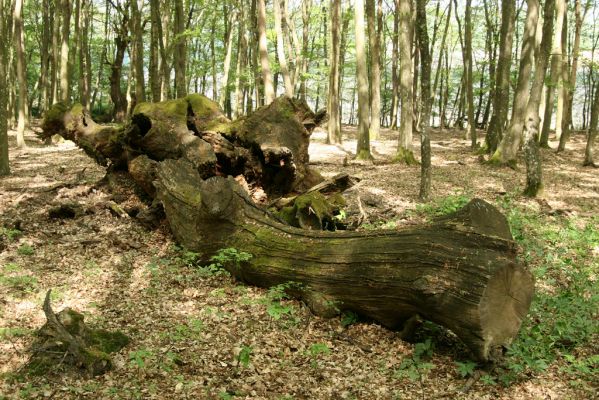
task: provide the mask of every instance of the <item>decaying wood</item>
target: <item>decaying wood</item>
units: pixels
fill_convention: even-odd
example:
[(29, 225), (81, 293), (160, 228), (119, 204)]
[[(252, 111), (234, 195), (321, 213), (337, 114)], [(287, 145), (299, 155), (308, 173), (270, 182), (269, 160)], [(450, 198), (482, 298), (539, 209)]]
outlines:
[(319, 315), (330, 316), (342, 310), (350, 310), (375, 320), (392, 329), (398, 329), (415, 314), (449, 328), (482, 360), (492, 359), (496, 349), (509, 344), (518, 332), (522, 320), (529, 308), (533, 293), (533, 277), (516, 259), (516, 250), (505, 217), (489, 204), (481, 200), (474, 200), (461, 210), (431, 224), (401, 230), (366, 232), (328, 232), (303, 230), (287, 226), (253, 203), (233, 178), (214, 177), (204, 181), (190, 163), (183, 160), (166, 160), (158, 165), (156, 186), (158, 198), (164, 206), (168, 222), (177, 240), (187, 248), (209, 254), (228, 246), (253, 254), (251, 261), (226, 267), (235, 277), (250, 284), (265, 287), (292, 282), (296, 283), (292, 294), (301, 298)]
[(38, 342), (33, 346), (34, 354), (29, 363), (29, 372), (36, 374), (41, 374), (60, 364), (68, 358), (69, 363), (85, 368), (93, 376), (102, 374), (111, 368), (112, 363), (108, 354), (118, 350), (128, 344), (128, 338), (120, 332), (112, 332), (90, 329), (84, 323), (83, 315), (67, 307), (56, 315), (52, 309), (50, 300), (51, 290), (47, 291), (43, 306), (43, 310), (47, 320), (46, 324), (38, 332)]
[(94, 122), (89, 115), (80, 105), (68, 106), (63, 103), (57, 103), (45, 114), (42, 138), (58, 134), (74, 142), (102, 165), (110, 164), (116, 169), (128, 169), (132, 177), (150, 196), (155, 196), (152, 182), (156, 163), (168, 159), (184, 159), (192, 163), (203, 178), (219, 175), (243, 176), (251, 188), (257, 187), (274, 196), (284, 195), (293, 191), (303, 191), (323, 180), (319, 173), (309, 167), (308, 149), (311, 132), (322, 117), (314, 114), (304, 101), (282, 97), (246, 116), (234, 121), (228, 120), (220, 110), (218, 104), (199, 94), (194, 94), (179, 99), (156, 103), (141, 103), (136, 106), (130, 122), (123, 125), (101, 125)]

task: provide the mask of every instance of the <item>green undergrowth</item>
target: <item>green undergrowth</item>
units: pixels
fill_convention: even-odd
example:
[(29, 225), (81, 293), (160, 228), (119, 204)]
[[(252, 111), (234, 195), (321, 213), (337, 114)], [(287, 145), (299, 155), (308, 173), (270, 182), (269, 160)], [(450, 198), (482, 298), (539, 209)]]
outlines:
[(454, 194), (439, 198), (427, 203), (418, 204), (416, 207), (416, 213), (428, 218), (432, 218), (441, 216), (455, 212), (465, 206), (472, 198), (469, 194), (457, 192)]
[(529, 313), (523, 323), (520, 333), (508, 351), (505, 368), (498, 378), (506, 384), (519, 380), (528, 375), (543, 371), (556, 361), (561, 372), (568, 375), (573, 385), (580, 385), (582, 389), (589, 389), (588, 385), (599, 366), (599, 358), (588, 349), (596, 346), (599, 327), (597, 323), (599, 299), (599, 288), (596, 281), (599, 268), (599, 217), (585, 219), (573, 216), (549, 216), (517, 204), (512, 197), (506, 196), (498, 202), (509, 221), (514, 238), (522, 248), (521, 260), (530, 268), (536, 279), (536, 293)]

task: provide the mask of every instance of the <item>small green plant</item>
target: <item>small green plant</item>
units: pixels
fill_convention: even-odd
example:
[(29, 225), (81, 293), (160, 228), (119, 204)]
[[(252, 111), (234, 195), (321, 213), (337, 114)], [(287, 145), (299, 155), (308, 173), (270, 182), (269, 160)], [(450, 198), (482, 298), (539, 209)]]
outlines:
[(301, 288), (301, 285), (295, 282), (288, 282), (271, 287), (268, 291), (265, 301), (267, 308), (267, 313), (275, 320), (280, 320), (283, 316), (293, 314), (294, 308), (290, 305), (283, 304), (282, 301), (289, 298), (287, 291), (291, 289), (297, 289)]
[(356, 323), (359, 319), (358, 315), (355, 312), (351, 311), (347, 311), (345, 312), (344, 312), (341, 318), (341, 323), (343, 327), (347, 327)]
[(7, 276), (0, 274), (0, 284), (11, 288), (12, 289), (22, 291), (28, 293), (33, 292), (37, 289), (38, 281), (35, 277), (27, 275)]
[(457, 368), (456, 368), (459, 375), (463, 378), (468, 377), (473, 375), (476, 367), (477, 365), (476, 363), (471, 361), (461, 362), (457, 361), (459, 362), (455, 362)]
[(310, 346), (309, 351), (310, 356), (314, 358), (322, 354), (326, 354), (325, 355), (330, 353), (330, 348), (324, 343), (315, 343)]
[(240, 251), (234, 248), (225, 248), (218, 251), (215, 255), (210, 258), (211, 263), (206, 266), (200, 267), (200, 271), (208, 275), (223, 275), (227, 276), (231, 274), (225, 269), (234, 267), (238, 268), (242, 262), (248, 262), (252, 257), (251, 253)]
[(243, 345), (241, 349), (238, 356), (238, 364), (239, 364), (246, 368), (249, 366), (250, 361), (250, 357), (252, 353), (253, 349), (251, 346), (247, 346)]
[(171, 331), (169, 335), (172, 340), (179, 341), (196, 338), (200, 335), (203, 329), (203, 322), (198, 319), (191, 319), (185, 324), (180, 324), (175, 326), (173, 331)]
[(135, 351), (131, 351), (129, 354), (129, 359), (131, 366), (135, 366), (139, 369), (144, 369), (147, 365), (148, 361), (154, 357), (154, 353), (146, 348)]
[(6, 237), (9, 241), (13, 241), (17, 239), (22, 233), (20, 230), (16, 229), (1, 227), (0, 228), (0, 237)]
[(34, 253), (34, 248), (30, 245), (25, 243), (18, 247), (17, 252), (19, 255), (28, 256), (35, 254)]
[(407, 378), (413, 381), (418, 381), (422, 382), (428, 373), (434, 368), (434, 364), (426, 361), (426, 360), (432, 356), (433, 346), (430, 338), (424, 342), (418, 343), (415, 346), (411, 357), (403, 360), (399, 368), (396, 372), (396, 376), (402, 378)]

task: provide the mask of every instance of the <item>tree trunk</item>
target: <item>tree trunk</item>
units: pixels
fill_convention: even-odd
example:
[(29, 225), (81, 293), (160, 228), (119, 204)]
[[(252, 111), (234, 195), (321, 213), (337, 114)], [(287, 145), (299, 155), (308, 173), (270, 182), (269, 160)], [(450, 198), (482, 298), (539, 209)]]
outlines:
[[(7, 102), (8, 97), (7, 82), (7, 55), (8, 41), (0, 41), (0, 176), (4, 176), (10, 174), (8, 144), (8, 137), (7, 133), (8, 129)], [(8, 31), (6, 22), (5, 13), (8, 13), (4, 6), (4, 1), (0, 0), (0, 35), (3, 37), (8, 37)]]
[(220, 106), (224, 109), (226, 100), (229, 95), (229, 73), (231, 65), (232, 56), (233, 40), (233, 25), (236, 20), (237, 22), (237, 15), (236, 11), (230, 11), (229, 18), (228, 28), (226, 32), (225, 39), (225, 56), (223, 68), (223, 74), (221, 84), (221, 88), (219, 102)]
[(509, 99), (510, 71), (512, 52), (512, 44), (514, 31), (515, 17), (515, 0), (506, 0), (502, 2), (502, 17), (500, 33), (500, 49), (495, 82), (495, 90), (493, 104), (493, 112), (487, 133), (486, 140), (486, 146), (489, 154), (494, 154), (499, 143), (502, 140), (503, 132), (507, 119)]
[(555, 9), (555, 0), (546, 0), (544, 8), (544, 18), (542, 30), (542, 38), (536, 64), (535, 72), (529, 100), (527, 107), (526, 116), (524, 142), (524, 146), (527, 174), (526, 189), (525, 187), (524, 194), (530, 197), (535, 197), (541, 192), (543, 187), (542, 178), (542, 163), (538, 140), (540, 121), (540, 104), (545, 77), (551, 50), (551, 43), (553, 27), (553, 21)]
[(300, 81), (300, 98), (306, 101), (307, 97), (307, 90), (306, 83), (309, 64), (308, 55), (309, 38), (310, 20), (310, 9), (312, 4), (312, 0), (305, 0), (301, 2), (302, 4), (302, 61)]
[(377, 140), (380, 134), (381, 97), (380, 90), (381, 85), (380, 56), (380, 33), (377, 28), (375, 0), (366, 0), (366, 10), (368, 33), (369, 46), (370, 76), (370, 121), (369, 132), (370, 140)]
[(50, 92), (51, 90), (49, 77), (50, 73), (50, 47), (52, 39), (52, 27), (50, 15), (50, 0), (42, 0), (42, 33), (40, 53), (40, 88), (41, 94), (40, 111), (46, 111), (50, 105)]
[(583, 166), (588, 166), (597, 167), (594, 161), (594, 153), (593, 149), (595, 140), (597, 136), (599, 116), (599, 81), (597, 81), (595, 92), (595, 97), (593, 102), (590, 123), (588, 132), (587, 141), (585, 152), (585, 157), (583, 162)]
[(327, 143), (341, 143), (342, 140), (341, 131), (339, 109), (340, 83), (340, 46), (341, 6), (341, 0), (331, 0), (330, 8), (331, 18), (331, 47), (329, 79), (328, 112), (329, 116), (328, 123), (328, 130)]
[(164, 205), (168, 221), (177, 240), (189, 249), (209, 254), (228, 246), (252, 254), (247, 262), (225, 267), (237, 278), (247, 283), (266, 287), (288, 284), (290, 294), (302, 298), (316, 314), (329, 317), (345, 310), (353, 311), (395, 330), (416, 314), (449, 328), (468, 346), (478, 360), (491, 360), (499, 347), (508, 345), (516, 335), (529, 308), (533, 293), (533, 277), (517, 261), (517, 254), (506, 219), (495, 208), (481, 200), (474, 200), (462, 210), (428, 225), (397, 231), (369, 232), (323, 232), (302, 230), (282, 224), (254, 205), (234, 179), (217, 177), (204, 181), (187, 161), (168, 161), (157, 165), (157, 195)]
[(62, 10), (62, 39), (61, 43), (60, 70), (60, 82), (61, 100), (65, 102), (70, 102), (70, 75), (69, 54), (69, 41), (70, 27), (71, 5), (71, 0), (62, 0), (61, 6)]
[(391, 70), (392, 82), (392, 86), (390, 122), (390, 129), (397, 129), (399, 102), (399, 86), (400, 86), (398, 69), (399, 61), (399, 23), (400, 25), (399, 16), (399, 1), (395, 0), (395, 10), (393, 18), (392, 54), (392, 66)]
[(416, 28), (419, 47), (421, 70), (420, 87), (421, 85), (420, 106), (421, 119), (420, 124), (421, 146), (421, 179), (419, 196), (421, 200), (426, 201), (430, 197), (431, 185), (431, 150), (429, 133), (431, 106), (430, 90), (431, 59), (429, 51), (429, 43), (427, 27), (426, 6), (426, 0), (417, 0), (416, 23)]
[(396, 162), (405, 163), (409, 165), (416, 163), (412, 148), (413, 114), (413, 90), (412, 59), (411, 55), (413, 32), (412, 2), (409, 0), (397, 0), (396, 4), (398, 8), (400, 23), (400, 42), (399, 46), (400, 54), (400, 89), (401, 104), (400, 125), (398, 149), (395, 158)]
[(279, 62), (280, 70), (283, 76), (285, 95), (291, 98), (294, 96), (294, 90), (287, 62), (284, 46), (284, 39), (282, 25), (282, 17), (280, 0), (273, 0), (274, 16), (276, 40), (277, 55)]
[(566, 10), (565, 0), (555, 0), (556, 4), (556, 18), (552, 51), (550, 74), (550, 78), (547, 84), (545, 107), (540, 142), (540, 146), (544, 148), (549, 148), (548, 140), (554, 105), (555, 96), (555, 92), (560, 87), (559, 82), (561, 79), (562, 57), (562, 46), (561, 46), (564, 17)]
[(160, 52), (159, 47), (159, 42), (161, 38), (158, 31), (158, 26), (160, 23), (159, 0), (150, 0), (150, 47), (149, 70), (150, 89), (152, 94), (152, 102), (159, 102), (161, 99), (161, 76), (159, 72), (159, 56)]
[(591, 2), (587, 2), (585, 8), (584, 13), (581, 9), (581, 4), (580, 0), (575, 0), (575, 26), (574, 43), (572, 49), (572, 60), (571, 67), (569, 71), (569, 76), (568, 83), (565, 87), (564, 94), (565, 99), (564, 110), (564, 118), (562, 126), (562, 134), (560, 137), (558, 148), (558, 152), (565, 150), (565, 145), (569, 138), (572, 121), (572, 112), (573, 102), (576, 85), (580, 47), (582, 24)]
[(257, 19), (257, 24), (259, 36), (259, 47), (260, 61), (262, 72), (262, 77), (264, 85), (264, 100), (266, 105), (271, 104), (275, 97), (273, 82), (268, 56), (266, 29), (266, 13), (265, 0), (257, 0), (257, 6), (258, 10)]
[(355, 20), (355, 36), (356, 58), (356, 67), (358, 98), (358, 137), (356, 155), (357, 159), (367, 160), (371, 159), (369, 131), (370, 123), (370, 111), (368, 74), (366, 60), (365, 33), (364, 18), (364, 0), (355, 0), (355, 10), (354, 14)]
[(471, 148), (476, 149), (478, 145), (477, 140), (476, 126), (474, 106), (473, 87), (473, 79), (472, 40), (472, 0), (466, 0), (465, 20), (464, 49), (466, 72), (465, 70), (466, 80), (466, 100), (468, 108), (467, 114), (468, 118), (469, 136), (471, 139)]
[(145, 91), (144, 68), (143, 69), (144, 62), (143, 39), (142, 16), (143, 0), (130, 0), (131, 4), (131, 17), (132, 27), (131, 52), (133, 67), (135, 78), (135, 103), (141, 102), (145, 102)]
[(16, 67), (18, 86), (18, 113), (17, 136), (17, 147), (22, 148), (26, 147), (24, 136), (27, 114), (26, 106), (28, 97), (27, 92), (27, 87), (25, 59), (24, 38), (22, 12), (23, 4), (23, 0), (16, 0), (14, 10), (14, 33), (16, 53)]
[(114, 40), (115, 42), (115, 53), (113, 61), (110, 66), (111, 74), (109, 78), (110, 86), (110, 96), (114, 106), (113, 113), (113, 119), (118, 122), (124, 121), (127, 109), (127, 100), (121, 88), (122, 68), (125, 54), (128, 44), (128, 34), (129, 18), (127, 13), (122, 13), (120, 23), (114, 23), (118, 30)]
[(561, 60), (561, 65), (559, 71), (559, 76), (560, 84), (558, 88), (557, 98), (556, 119), (556, 123), (555, 133), (557, 141), (561, 141), (564, 124), (563, 125), (564, 119), (565, 105), (567, 94), (567, 88), (569, 77), (568, 58), (567, 54), (568, 50), (568, 13), (566, 9), (564, 16), (561, 43), (561, 51), (562, 55)]
[(174, 27), (174, 33), (176, 42), (174, 48), (175, 81), (176, 91), (176, 97), (183, 97), (187, 95), (186, 73), (187, 55), (187, 38), (182, 35), (185, 29), (185, 17), (183, 0), (175, 0)]
[(500, 144), (497, 150), (489, 161), (504, 164), (515, 165), (518, 151), (522, 138), (523, 129), (527, 114), (526, 114), (530, 91), (528, 87), (533, 63), (536, 40), (536, 31), (538, 23), (539, 9), (538, 0), (527, 0), (528, 7), (522, 41), (522, 47), (517, 86), (514, 95), (514, 100), (512, 118), (509, 127)]

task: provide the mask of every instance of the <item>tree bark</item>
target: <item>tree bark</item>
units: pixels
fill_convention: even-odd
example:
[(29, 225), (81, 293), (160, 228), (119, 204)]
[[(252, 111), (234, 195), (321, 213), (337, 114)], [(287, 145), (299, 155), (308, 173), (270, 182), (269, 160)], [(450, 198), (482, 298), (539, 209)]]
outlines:
[(24, 41), (23, 21), (22, 17), (23, 0), (16, 0), (14, 10), (14, 33), (16, 53), (16, 67), (18, 86), (18, 112), (17, 135), (17, 147), (22, 148), (27, 147), (24, 138), (24, 133), (27, 117), (27, 98), (28, 100), (27, 88)]
[(149, 74), (150, 88), (152, 95), (152, 102), (159, 102), (161, 99), (161, 76), (159, 72), (159, 61), (160, 49), (159, 41), (162, 40), (158, 30), (158, 26), (161, 22), (160, 19), (159, 0), (150, 0), (150, 43)]
[(175, 78), (176, 94), (177, 97), (183, 97), (187, 95), (186, 71), (187, 57), (187, 38), (183, 35), (185, 28), (185, 17), (183, 0), (175, 0), (174, 27), (175, 42), (174, 51)]
[(70, 27), (71, 5), (71, 0), (61, 0), (62, 16), (62, 32), (60, 64), (60, 81), (61, 101), (70, 102), (70, 71), (71, 67), (69, 64), (69, 41)]
[(585, 157), (583, 162), (583, 166), (588, 166), (597, 167), (594, 161), (594, 154), (593, 147), (597, 136), (599, 116), (599, 81), (597, 81), (595, 92), (595, 96), (592, 107), (591, 118), (588, 132), (587, 137), (587, 142), (585, 152)]
[(500, 33), (500, 49), (495, 82), (495, 90), (493, 104), (493, 112), (487, 133), (486, 142), (487, 152), (491, 154), (495, 153), (498, 145), (502, 139), (503, 135), (503, 131), (507, 120), (509, 97), (510, 70), (515, 19), (515, 0), (506, 0), (502, 2), (502, 17)]
[(310, 20), (312, 0), (303, 0), (302, 5), (302, 61), (300, 79), (300, 98), (306, 101), (307, 97), (307, 90), (306, 83), (309, 64), (308, 55), (309, 38)]
[(370, 119), (369, 132), (370, 140), (377, 140), (380, 134), (381, 98), (380, 90), (381, 84), (380, 51), (380, 33), (377, 28), (375, 0), (366, 0), (366, 10), (368, 33), (369, 46), (370, 76)]
[(292, 81), (287, 63), (287, 59), (285, 54), (283, 30), (282, 27), (282, 15), (280, 1), (282, 0), (273, 0), (274, 16), (276, 40), (277, 55), (281, 72), (283, 76), (285, 95), (291, 98), (294, 96), (294, 89)]
[(544, 18), (542, 30), (542, 37), (536, 64), (533, 83), (527, 108), (524, 136), (524, 146), (527, 174), (526, 186), (524, 190), (524, 194), (530, 197), (535, 197), (543, 190), (542, 175), (542, 162), (541, 155), (539, 150), (540, 104), (545, 77), (551, 50), (551, 43), (553, 27), (553, 21), (555, 9), (555, 0), (546, 0), (544, 8)]
[(356, 159), (367, 160), (373, 159), (370, 150), (370, 139), (369, 135), (370, 119), (370, 108), (369, 93), (368, 74), (366, 60), (365, 35), (364, 14), (364, 0), (355, 0), (355, 10), (354, 14), (355, 20), (355, 36), (356, 58), (356, 67), (358, 98), (358, 137), (356, 155)]
[(482, 360), (492, 360), (496, 349), (509, 344), (517, 333), (531, 302), (533, 291), (533, 277), (517, 261), (516, 250), (505, 218), (495, 208), (481, 200), (474, 200), (462, 210), (430, 225), (397, 231), (361, 232), (323, 232), (302, 230), (282, 224), (254, 205), (234, 179), (217, 177), (204, 181), (188, 162), (181, 160), (159, 163), (157, 170), (157, 195), (164, 205), (168, 222), (177, 240), (189, 249), (209, 254), (228, 246), (252, 254), (250, 261), (225, 267), (237, 278), (247, 283), (267, 287), (287, 283), (291, 294), (304, 300), (316, 314), (329, 317), (348, 309), (395, 330), (416, 314), (449, 328), (469, 347), (476, 358)]
[(489, 161), (501, 164), (512, 165), (516, 164), (517, 153), (521, 143), (527, 108), (530, 93), (528, 87), (533, 63), (539, 12), (539, 5), (538, 0), (527, 0), (528, 7), (522, 41), (522, 48), (517, 86), (514, 95), (512, 118), (508, 129), (495, 153)]
[(331, 44), (330, 63), (329, 78), (328, 111), (329, 116), (328, 123), (328, 130), (327, 143), (342, 143), (339, 109), (340, 85), (340, 37), (341, 15), (341, 0), (331, 0), (330, 8), (331, 18)]
[(426, 5), (426, 0), (416, 0), (416, 27), (420, 57), (421, 71), (420, 85), (421, 89), (420, 102), (420, 110), (421, 117), (420, 124), (421, 146), (421, 179), (419, 196), (421, 200), (426, 201), (430, 197), (431, 185), (431, 150), (429, 133), (431, 106), (430, 86), (431, 64), (431, 59), (429, 51), (429, 42), (427, 28)]
[(141, 102), (145, 102), (145, 88), (144, 69), (143, 67), (144, 63), (143, 40), (142, 17), (143, 0), (130, 0), (131, 6), (131, 21), (132, 25), (131, 36), (131, 51), (134, 75), (135, 75), (135, 103)]
[(467, 114), (468, 118), (469, 136), (471, 139), (471, 148), (476, 149), (478, 145), (477, 140), (476, 126), (474, 106), (473, 87), (473, 71), (472, 48), (472, 0), (466, 0), (465, 19), (464, 23), (465, 27), (464, 44), (465, 65), (466, 69), (465, 73), (466, 77), (466, 100), (468, 108)]
[(559, 83), (561, 79), (562, 57), (562, 46), (561, 46), (564, 17), (566, 10), (565, 0), (556, 0), (556, 18), (552, 51), (550, 74), (550, 78), (547, 84), (545, 107), (540, 142), (540, 146), (544, 148), (550, 148), (548, 143), (555, 98), (555, 92), (560, 87)]
[(400, 42), (399, 46), (400, 56), (400, 86), (401, 108), (400, 121), (399, 140), (397, 153), (394, 159), (398, 162), (410, 165), (416, 163), (412, 147), (413, 125), (413, 90), (412, 59), (411, 54), (413, 33), (412, 0), (397, 0), (396, 5), (398, 8), (400, 23)]
[(258, 10), (257, 19), (257, 24), (259, 36), (259, 47), (260, 61), (262, 72), (262, 76), (264, 87), (264, 101), (266, 105), (271, 104), (275, 97), (272, 74), (270, 68), (267, 45), (266, 28), (266, 13), (265, 0), (257, 0), (257, 6)]
[[(8, 41), (0, 41), (0, 176), (4, 176), (10, 174), (8, 143), (8, 132), (7, 100), (8, 96), (7, 83), (7, 53)], [(8, 30), (6, 24), (5, 12), (8, 13), (4, 7), (4, 2), (0, 0), (0, 35), (3, 37), (8, 37)]]
[(228, 28), (225, 36), (225, 56), (223, 68), (223, 74), (221, 82), (221, 86), (219, 102), (220, 106), (224, 109), (226, 100), (229, 95), (229, 73), (231, 65), (232, 56), (233, 40), (233, 25), (235, 21), (237, 21), (237, 11), (230, 11), (229, 18)]

